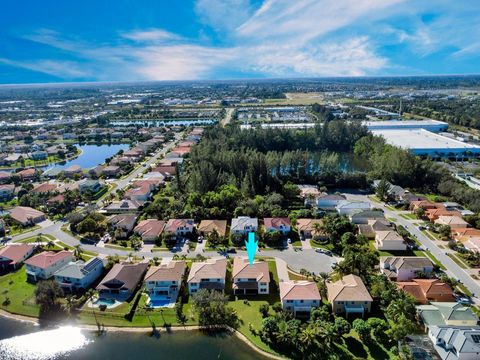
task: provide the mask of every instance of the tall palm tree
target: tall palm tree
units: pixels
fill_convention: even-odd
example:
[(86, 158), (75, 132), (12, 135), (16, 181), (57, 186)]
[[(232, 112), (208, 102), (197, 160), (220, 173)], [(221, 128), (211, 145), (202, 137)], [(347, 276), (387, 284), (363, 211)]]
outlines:
[(80, 259), (83, 253), (83, 249), (81, 248), (80, 244), (79, 244), (75, 246), (74, 249), (73, 253), (74, 257), (78, 260)]
[(54, 248), (55, 246), (55, 242), (53, 240), (49, 240), (46, 245), (47, 248), (50, 249)]

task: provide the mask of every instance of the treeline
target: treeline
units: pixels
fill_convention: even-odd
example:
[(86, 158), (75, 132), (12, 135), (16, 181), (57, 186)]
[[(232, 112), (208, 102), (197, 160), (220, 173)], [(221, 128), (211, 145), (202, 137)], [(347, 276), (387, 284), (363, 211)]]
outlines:
[(370, 168), (369, 175), (369, 179), (386, 179), (394, 184), (420, 192), (425, 193), (432, 193), (445, 196), (454, 201), (459, 203), (476, 212), (480, 212), (480, 191), (471, 188), (467, 185), (451, 176), (447, 169), (429, 159), (423, 159), (417, 156), (412, 155), (409, 151), (386, 144), (383, 138), (371, 135), (368, 135), (357, 142), (354, 149), (354, 153), (367, 159)]

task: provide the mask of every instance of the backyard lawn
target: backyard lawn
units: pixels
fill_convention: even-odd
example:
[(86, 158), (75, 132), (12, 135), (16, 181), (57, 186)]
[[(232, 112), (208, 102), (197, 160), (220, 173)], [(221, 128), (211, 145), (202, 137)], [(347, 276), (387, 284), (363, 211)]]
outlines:
[[(26, 277), (25, 268), (23, 267), (14, 272), (1, 276), (0, 277), (0, 308), (15, 314), (18, 314), (30, 316), (39, 316), (39, 309), (35, 302), (35, 298), (34, 293), (36, 286), (27, 282)], [(8, 304), (4, 301), (8, 298), (10, 300), (10, 304)]]

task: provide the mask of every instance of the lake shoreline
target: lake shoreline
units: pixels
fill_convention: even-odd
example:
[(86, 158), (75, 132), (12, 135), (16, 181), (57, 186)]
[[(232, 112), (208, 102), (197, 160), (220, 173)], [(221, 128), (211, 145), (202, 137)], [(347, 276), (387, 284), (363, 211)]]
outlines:
[[(225, 330), (243, 342), (253, 350), (268, 359), (283, 360), (287, 359), (287, 358), (264, 351), (258, 347), (239, 331), (226, 326)], [(103, 328), (106, 332), (119, 333), (143, 333), (147, 334), (153, 330), (149, 327), (118, 327), (108, 326)], [(38, 326), (39, 324), (38, 318), (23, 315), (13, 314), (0, 308), (0, 318), (3, 317), (16, 321), (25, 322)], [(162, 327), (156, 329), (160, 334), (164, 334), (172, 332), (197, 331), (201, 332), (200, 326), (193, 325), (189, 326), (173, 326), (168, 328), (168, 330)], [(97, 326), (82, 324), (71, 324), (78, 328), (92, 332), (96, 332), (98, 330)]]

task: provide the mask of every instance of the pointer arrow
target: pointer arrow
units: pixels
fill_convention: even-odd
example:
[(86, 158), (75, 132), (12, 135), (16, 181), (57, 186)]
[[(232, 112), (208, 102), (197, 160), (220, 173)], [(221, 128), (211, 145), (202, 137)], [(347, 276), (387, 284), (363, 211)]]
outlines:
[(248, 235), (248, 243), (246, 240), (245, 243), (246, 247), (249, 261), (251, 267), (253, 265), (254, 259), (258, 246), (258, 241), (255, 240), (255, 233), (253, 232), (249, 232)]

